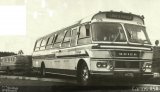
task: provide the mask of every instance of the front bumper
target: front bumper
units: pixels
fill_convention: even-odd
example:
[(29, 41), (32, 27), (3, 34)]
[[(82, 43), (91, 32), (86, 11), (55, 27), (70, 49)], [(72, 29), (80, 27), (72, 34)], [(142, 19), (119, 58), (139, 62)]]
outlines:
[(151, 72), (146, 73), (131, 71), (133, 72), (129, 71), (130, 72), (126, 71), (120, 71), (122, 72), (116, 71), (109, 72), (101, 71), (93, 71), (89, 74), (91, 74), (91, 76), (98, 77), (98, 76), (109, 77), (113, 77), (117, 78), (115, 77), (120, 78), (121, 77), (122, 78), (126, 77), (139, 78), (144, 78), (142, 77), (149, 78), (153, 78), (153, 73)]

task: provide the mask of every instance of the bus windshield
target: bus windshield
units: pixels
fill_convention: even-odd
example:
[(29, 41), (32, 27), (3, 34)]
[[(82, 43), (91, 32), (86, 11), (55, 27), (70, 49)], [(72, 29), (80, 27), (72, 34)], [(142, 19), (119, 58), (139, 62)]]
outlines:
[(136, 25), (128, 24), (124, 24), (124, 26), (126, 30), (128, 37), (129, 41), (133, 43), (149, 44), (150, 44), (150, 42), (146, 32), (145, 27)]
[(93, 40), (94, 41), (100, 41), (115, 42), (126, 42), (126, 37), (123, 29), (121, 24), (117, 23), (93, 23), (92, 26)]

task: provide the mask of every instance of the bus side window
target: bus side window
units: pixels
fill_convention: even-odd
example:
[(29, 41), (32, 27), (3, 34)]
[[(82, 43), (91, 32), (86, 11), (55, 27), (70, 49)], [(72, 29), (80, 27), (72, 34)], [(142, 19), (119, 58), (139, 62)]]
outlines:
[(56, 35), (55, 40), (54, 47), (57, 48), (62, 47), (60, 46), (62, 41), (64, 37), (64, 32), (60, 32), (60, 33)]
[(91, 42), (90, 35), (90, 29), (89, 25), (82, 25), (80, 28), (79, 32), (78, 41), (78, 45), (89, 44)]
[(53, 48), (52, 47), (54, 39), (54, 36), (52, 36), (48, 38), (48, 42), (46, 48), (47, 49)]
[(90, 35), (90, 26), (89, 25), (85, 25), (86, 31), (86, 36), (89, 37)]
[(65, 35), (62, 45), (62, 47), (69, 47), (70, 45), (71, 32), (71, 30), (68, 30)]
[(46, 46), (46, 44), (48, 40), (48, 38), (43, 38), (41, 45), (40, 50), (44, 50)]
[(76, 47), (77, 41), (77, 32), (78, 28), (76, 28), (72, 29), (72, 31), (71, 42), (70, 46), (74, 47), (75, 45)]
[(43, 40), (38, 40), (36, 43), (34, 51), (38, 51), (40, 47), (41, 41)]

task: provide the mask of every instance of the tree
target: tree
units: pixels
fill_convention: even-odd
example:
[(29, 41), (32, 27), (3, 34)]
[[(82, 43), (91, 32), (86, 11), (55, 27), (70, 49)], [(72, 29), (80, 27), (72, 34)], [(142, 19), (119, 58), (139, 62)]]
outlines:
[(2, 50), (0, 53), (0, 57), (9, 56), (14, 55), (18, 55), (16, 53), (12, 52), (2, 52)]

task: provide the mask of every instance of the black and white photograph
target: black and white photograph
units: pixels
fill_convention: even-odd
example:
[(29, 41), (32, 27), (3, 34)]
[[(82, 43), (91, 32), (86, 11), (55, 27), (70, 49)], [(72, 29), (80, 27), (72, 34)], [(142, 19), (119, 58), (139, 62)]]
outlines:
[(160, 0), (0, 0), (0, 92), (67, 92), (65, 91), (74, 92), (160, 92), (160, 47), (159, 43), (160, 37), (160, 9)]

